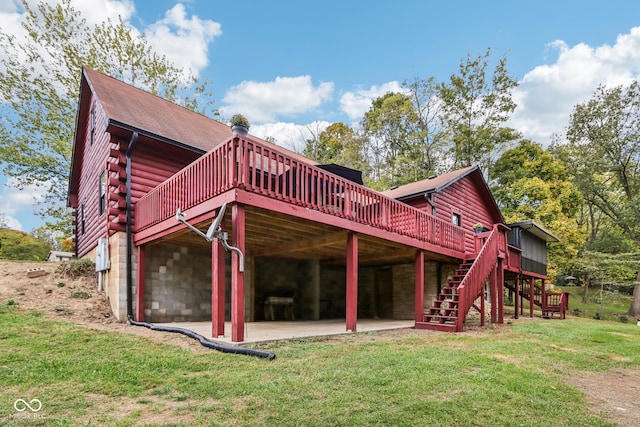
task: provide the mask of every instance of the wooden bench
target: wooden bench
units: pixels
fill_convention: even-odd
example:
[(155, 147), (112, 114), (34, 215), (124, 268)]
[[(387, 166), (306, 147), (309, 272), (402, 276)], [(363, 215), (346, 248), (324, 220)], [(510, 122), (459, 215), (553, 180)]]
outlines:
[(291, 320), (295, 320), (294, 309), (294, 298), (288, 297), (268, 296), (265, 301), (265, 305), (264, 309), (265, 313), (265, 320), (275, 320), (274, 311), (274, 306), (284, 306), (284, 315), (285, 319)]

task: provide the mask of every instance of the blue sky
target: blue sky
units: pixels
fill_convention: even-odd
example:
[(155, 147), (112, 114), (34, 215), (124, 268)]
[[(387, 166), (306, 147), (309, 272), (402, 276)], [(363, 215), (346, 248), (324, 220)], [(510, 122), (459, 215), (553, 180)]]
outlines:
[[(640, 74), (640, 2), (616, 0), (494, 1), (361, 0), (323, 1), (279, 0), (247, 0), (240, 2), (225, 0), (71, 0), (90, 23), (120, 15), (134, 30), (145, 34), (155, 47), (178, 65), (191, 67), (212, 82), (217, 106), (225, 118), (239, 111), (249, 117), (254, 135), (275, 137), (278, 144), (298, 150), (311, 129), (315, 131), (339, 120), (355, 127), (372, 100), (390, 90), (397, 90), (404, 79), (435, 77), (440, 82), (457, 72), (461, 60), (469, 54), (476, 56), (491, 47), (495, 59), (507, 54), (509, 71), (521, 83), (513, 97), (519, 106), (509, 124), (530, 138), (546, 145), (553, 133), (562, 133), (574, 105), (589, 98), (599, 84), (611, 85), (626, 84)], [(0, 175), (0, 212), (13, 228), (29, 231), (43, 222), (33, 215), (33, 198), (42, 191), (32, 188), (21, 191), (5, 186), (7, 178)], [(17, 0), (0, 0), (0, 30), (20, 36), (21, 15)]]

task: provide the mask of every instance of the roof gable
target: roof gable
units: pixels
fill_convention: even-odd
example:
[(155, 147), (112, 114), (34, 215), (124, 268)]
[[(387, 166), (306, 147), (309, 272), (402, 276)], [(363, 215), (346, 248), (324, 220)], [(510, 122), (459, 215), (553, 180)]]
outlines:
[(466, 168), (461, 169), (433, 177), (396, 187), (381, 193), (387, 196), (399, 200), (403, 200), (427, 192), (437, 192), (447, 187), (473, 172), (474, 170), (478, 170), (478, 166), (471, 166)]
[(401, 186), (381, 192), (387, 196), (402, 201), (406, 200), (429, 193), (437, 193), (463, 179), (469, 179), (474, 183), (483, 200), (485, 200), (488, 208), (496, 220), (505, 223), (502, 215), (478, 166), (471, 166)]
[(82, 83), (88, 87), (94, 95), (108, 120), (108, 126), (134, 131), (156, 139), (172, 141), (179, 145), (195, 148), (204, 152), (208, 151), (229, 138), (232, 134), (230, 127), (222, 123), (190, 110), (145, 91), (84, 66), (82, 76)]
[[(165, 143), (201, 154), (205, 153), (233, 137), (230, 126), (197, 113), (152, 94), (87, 67), (83, 67), (80, 86), (69, 181), (68, 205), (73, 206), (73, 199), (77, 196), (80, 183), (80, 172), (87, 129), (86, 124), (89, 119), (92, 94), (96, 101), (96, 106), (103, 112), (107, 122), (106, 131), (114, 135), (118, 135), (128, 140), (134, 131), (144, 138)], [(266, 147), (283, 152), (300, 161), (313, 165), (318, 163), (285, 148), (255, 137)]]

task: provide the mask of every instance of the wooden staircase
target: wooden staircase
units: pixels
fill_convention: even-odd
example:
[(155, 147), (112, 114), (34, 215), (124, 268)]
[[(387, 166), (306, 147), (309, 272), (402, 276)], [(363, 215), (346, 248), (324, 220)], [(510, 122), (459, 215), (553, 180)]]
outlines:
[(468, 259), (461, 263), (457, 270), (438, 295), (432, 306), (423, 315), (422, 321), (416, 321), (415, 325), (416, 329), (426, 329), (451, 332), (462, 332), (467, 313), (473, 308), (479, 311), (484, 319), (484, 300), (481, 300), (481, 307), (476, 306), (475, 302), (477, 298), (484, 295), (486, 280), (496, 266), (499, 257), (506, 249), (505, 227), (497, 223), (492, 231), (480, 235), (483, 243), (474, 259)]
[(423, 322), (416, 322), (416, 328), (423, 329), (427, 329), (450, 332), (455, 332), (459, 311), (459, 295), (456, 290), (473, 264), (473, 260), (468, 260), (460, 265), (451, 279), (448, 280), (446, 286), (442, 288), (436, 299), (434, 300), (432, 305), (423, 316)]

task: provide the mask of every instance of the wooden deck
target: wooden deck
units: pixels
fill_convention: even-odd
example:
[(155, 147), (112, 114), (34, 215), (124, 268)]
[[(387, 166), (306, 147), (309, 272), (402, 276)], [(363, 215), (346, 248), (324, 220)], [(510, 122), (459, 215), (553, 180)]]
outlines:
[[(211, 151), (157, 187), (139, 200), (135, 207), (135, 244), (143, 244), (183, 230), (184, 226), (175, 221), (176, 210), (180, 209), (192, 223), (204, 224), (212, 219), (223, 202), (241, 203), (248, 207), (248, 238), (253, 227), (257, 233), (266, 226), (273, 235), (275, 230), (302, 232), (308, 227), (317, 231), (306, 236), (306, 240), (324, 238), (312, 247), (330, 247), (335, 239), (343, 249), (344, 236), (340, 234), (346, 230), (357, 232), (378, 244), (387, 241), (380, 247), (391, 246), (392, 253), (411, 247), (452, 258), (463, 258), (465, 230), (403, 203), (387, 197), (377, 192), (267, 147), (248, 137), (240, 138), (236, 136)], [(263, 231), (264, 240), (279, 240)], [(264, 244), (265, 250), (278, 246)], [(279, 227), (268, 226), (269, 221), (273, 221)]]

